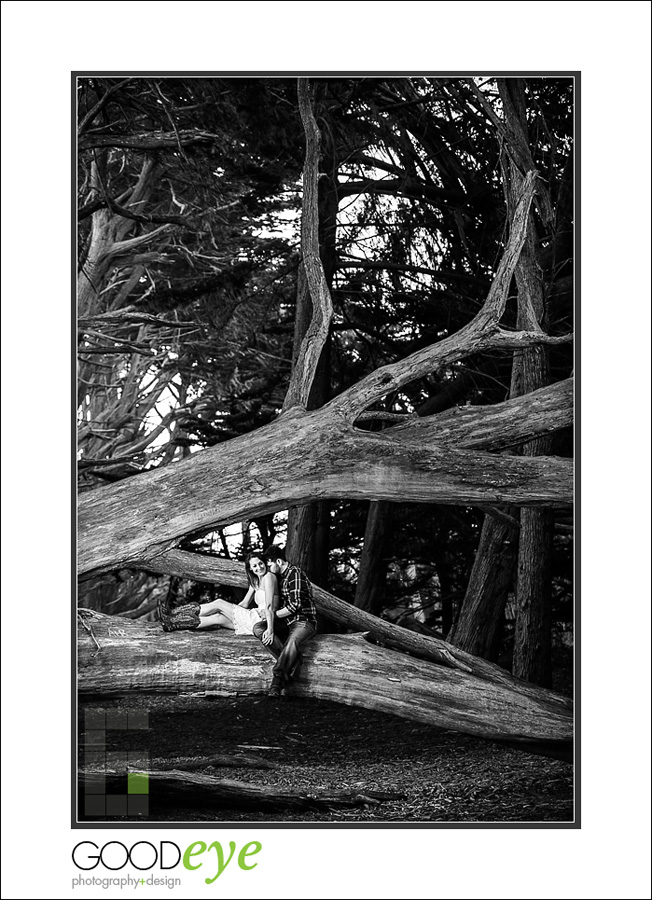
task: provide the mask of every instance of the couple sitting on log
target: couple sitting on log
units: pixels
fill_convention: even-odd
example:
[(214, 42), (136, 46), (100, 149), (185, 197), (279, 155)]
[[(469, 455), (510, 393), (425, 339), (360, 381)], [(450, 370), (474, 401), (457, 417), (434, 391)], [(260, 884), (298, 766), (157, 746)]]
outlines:
[[(276, 659), (269, 696), (277, 698), (295, 673), (299, 660), (299, 648), (317, 632), (316, 610), (312, 594), (312, 585), (303, 571), (287, 562), (284, 549), (274, 545), (263, 552), (250, 554), (245, 561), (246, 572), (250, 586), (243, 600), (237, 605), (220, 598), (206, 604), (190, 603), (171, 609), (163, 602), (159, 602), (159, 617), (165, 631), (205, 629), (216, 626), (233, 630), (238, 634), (253, 634), (269, 649)], [(249, 609), (252, 599), (256, 605)]]

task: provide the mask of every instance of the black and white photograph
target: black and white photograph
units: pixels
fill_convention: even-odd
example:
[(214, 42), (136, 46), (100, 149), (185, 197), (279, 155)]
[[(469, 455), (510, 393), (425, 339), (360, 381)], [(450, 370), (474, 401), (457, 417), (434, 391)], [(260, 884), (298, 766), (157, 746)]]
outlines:
[(78, 563), (76, 689), (78, 778), (75, 810), (78, 823), (250, 822), (340, 824), (577, 823), (574, 774), (575, 698), (574, 487), (575, 137), (578, 73), (267, 76), (147, 75), (76, 75), (78, 231), (77, 384)]
[(463, 0), (251, 3), (244, 0), (100, 0), (90, 3), (2, 0), (2, 598), (2, 898), (183, 897), (394, 900), (650, 900), (650, 215), (650, 4), (646, 0), (491, 3)]

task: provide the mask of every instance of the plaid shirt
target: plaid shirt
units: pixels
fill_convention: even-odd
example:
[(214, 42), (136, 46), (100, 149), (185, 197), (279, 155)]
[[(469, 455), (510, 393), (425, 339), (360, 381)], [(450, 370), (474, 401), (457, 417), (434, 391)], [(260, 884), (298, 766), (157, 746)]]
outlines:
[(303, 571), (291, 564), (281, 576), (281, 596), (284, 606), (292, 611), (290, 616), (286, 617), (285, 622), (290, 625), (298, 621), (306, 621), (317, 628), (316, 608), (314, 603), (311, 583)]

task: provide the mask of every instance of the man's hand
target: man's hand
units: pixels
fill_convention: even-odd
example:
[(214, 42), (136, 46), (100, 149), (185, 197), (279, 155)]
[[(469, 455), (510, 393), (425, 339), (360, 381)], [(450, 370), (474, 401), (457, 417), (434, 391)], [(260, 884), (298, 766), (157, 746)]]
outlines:
[(262, 643), (267, 646), (271, 644), (273, 640), (274, 636), (274, 632), (272, 628), (267, 628), (262, 637)]

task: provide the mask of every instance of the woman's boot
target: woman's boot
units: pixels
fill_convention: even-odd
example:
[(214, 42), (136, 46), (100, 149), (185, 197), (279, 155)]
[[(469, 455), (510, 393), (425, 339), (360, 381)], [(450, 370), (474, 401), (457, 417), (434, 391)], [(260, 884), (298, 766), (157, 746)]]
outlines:
[(200, 607), (199, 603), (192, 602), (178, 607), (170, 612), (168, 616), (161, 619), (164, 631), (169, 632), (180, 630), (195, 630), (199, 625), (200, 621), (200, 617), (199, 613)]
[(162, 594), (158, 596), (157, 604), (158, 618), (165, 631), (168, 624), (169, 626), (171, 613), (168, 601), (168, 596), (166, 593), (165, 598)]

